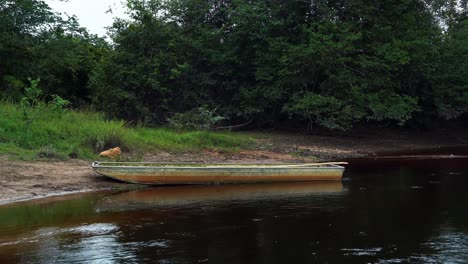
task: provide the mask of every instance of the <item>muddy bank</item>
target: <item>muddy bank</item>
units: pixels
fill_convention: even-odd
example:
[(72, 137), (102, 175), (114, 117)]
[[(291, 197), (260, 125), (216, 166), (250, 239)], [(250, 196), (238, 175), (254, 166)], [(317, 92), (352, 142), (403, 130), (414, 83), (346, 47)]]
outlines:
[(11, 161), (6, 157), (0, 157), (0, 204), (5, 203), (43, 197), (45, 196), (54, 195), (92, 190), (112, 188), (119, 188), (120, 183), (106, 180), (102, 177), (93, 173), (87, 161), (76, 160), (72, 160), (64, 162), (55, 162), (39, 161), (35, 162)]
[[(468, 149), (466, 144), (467, 140), (463, 135), (451, 136), (444, 134), (428, 134), (420, 135), (398, 134), (381, 134), (377, 133), (365, 135), (336, 137), (278, 133), (250, 133), (256, 144), (249, 150), (244, 150), (233, 153), (210, 151), (179, 153), (175, 154), (165, 152), (149, 153), (143, 157), (143, 161), (170, 161), (229, 162), (275, 163), (280, 162), (311, 162), (333, 160), (353, 160), (364, 157), (391, 156), (410, 154), (436, 155), (440, 152), (445, 155), (456, 154), (466, 154)], [(29, 199), (39, 198), (52, 195), (93, 190), (139, 188), (139, 186), (114, 181), (98, 175), (91, 170), (89, 161), (78, 160), (60, 161), (36, 161), (32, 162), (12, 161), (5, 157), (0, 157), (0, 204)]]

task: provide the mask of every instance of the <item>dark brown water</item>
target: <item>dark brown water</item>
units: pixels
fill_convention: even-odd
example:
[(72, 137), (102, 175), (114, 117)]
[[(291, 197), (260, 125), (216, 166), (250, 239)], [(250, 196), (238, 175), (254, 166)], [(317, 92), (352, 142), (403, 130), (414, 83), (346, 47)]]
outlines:
[(468, 159), (449, 159), (409, 161), (356, 161), (347, 169), (343, 183), (233, 185), (227, 186), (172, 187), (126, 192), (104, 192), (71, 196), (67, 199), (37, 201), (0, 207), (0, 263), (317, 263), (468, 263)]

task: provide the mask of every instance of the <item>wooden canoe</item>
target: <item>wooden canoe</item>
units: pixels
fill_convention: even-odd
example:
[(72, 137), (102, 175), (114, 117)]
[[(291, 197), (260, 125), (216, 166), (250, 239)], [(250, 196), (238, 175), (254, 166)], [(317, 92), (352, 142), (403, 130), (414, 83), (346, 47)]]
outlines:
[(341, 180), (345, 168), (337, 164), (346, 164), (337, 162), (333, 163), (291, 164), (228, 164), (174, 163), (123, 162), (101, 162), (97, 161), (92, 163), (92, 167), (95, 172), (108, 177), (126, 182), (142, 184), (157, 185), (201, 184), (245, 183), (274, 182), (320, 181), (334, 180), (335, 181)]

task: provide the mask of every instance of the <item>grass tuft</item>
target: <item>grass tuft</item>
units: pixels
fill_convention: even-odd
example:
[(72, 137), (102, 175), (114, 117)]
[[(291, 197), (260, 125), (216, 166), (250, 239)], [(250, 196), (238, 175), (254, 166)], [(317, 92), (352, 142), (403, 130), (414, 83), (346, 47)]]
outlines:
[(65, 160), (66, 158), (65, 156), (61, 154), (52, 146), (42, 146), (37, 155), (37, 157), (41, 159), (56, 160)]

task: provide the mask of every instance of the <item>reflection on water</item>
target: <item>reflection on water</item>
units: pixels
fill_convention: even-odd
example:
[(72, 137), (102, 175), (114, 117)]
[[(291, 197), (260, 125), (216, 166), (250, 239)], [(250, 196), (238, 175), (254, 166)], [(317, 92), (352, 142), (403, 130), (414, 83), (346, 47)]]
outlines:
[(100, 200), (96, 208), (102, 210), (112, 210), (116, 211), (123, 210), (133, 210), (147, 208), (166, 206), (177, 206), (201, 204), (205, 205), (220, 202), (251, 201), (265, 199), (271, 199), (275, 200), (284, 198), (289, 199), (295, 197), (314, 195), (330, 195), (344, 193), (343, 184), (339, 181), (329, 181), (327, 182), (306, 182), (259, 184), (226, 185), (210, 186), (190, 186), (168, 187), (158, 187), (141, 190), (123, 192), (115, 194)]
[(92, 193), (55, 201), (37, 201), (0, 207), (0, 263), (210, 263), (292, 263), (296, 262), (365, 263), (466, 263), (468, 259), (468, 175), (466, 167), (440, 164), (429, 169), (397, 166), (366, 170), (351, 167), (346, 173), (345, 182), (241, 185), (167, 187), (125, 192), (108, 192)]

